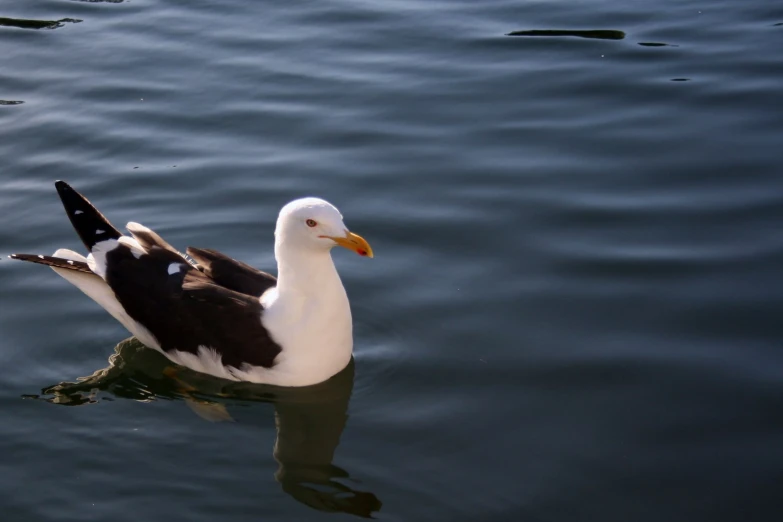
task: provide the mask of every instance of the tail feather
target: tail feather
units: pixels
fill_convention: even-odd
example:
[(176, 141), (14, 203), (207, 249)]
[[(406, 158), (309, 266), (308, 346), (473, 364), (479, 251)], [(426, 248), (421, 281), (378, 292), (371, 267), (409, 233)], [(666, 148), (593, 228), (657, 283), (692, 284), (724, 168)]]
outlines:
[[(88, 250), (92, 251), (93, 246), (97, 243), (111, 239), (117, 239), (123, 235), (82, 195), (65, 182), (59, 180), (54, 183), (71, 223)], [(23, 259), (28, 261), (41, 262), (30, 259)]]
[(12, 254), (8, 258), (46, 265), (55, 268), (60, 268), (93, 274), (86, 262), (75, 260), (66, 259), (61, 257), (27, 254)]

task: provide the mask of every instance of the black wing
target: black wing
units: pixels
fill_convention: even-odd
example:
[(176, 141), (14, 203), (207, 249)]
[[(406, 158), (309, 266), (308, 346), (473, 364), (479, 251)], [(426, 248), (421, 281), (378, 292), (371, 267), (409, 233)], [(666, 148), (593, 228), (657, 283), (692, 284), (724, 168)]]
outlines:
[(217, 251), (208, 249), (201, 249), (189, 247), (185, 252), (196, 261), (200, 270), (217, 284), (237, 292), (257, 297), (276, 285), (276, 277), (253, 267), (224, 255)]
[(95, 244), (110, 239), (118, 239), (122, 234), (110, 223), (106, 217), (91, 204), (89, 200), (63, 181), (59, 180), (54, 183), (67, 215), (77, 233), (90, 252)]
[(258, 298), (226, 287), (194, 267), (174, 251), (154, 246), (137, 259), (128, 246), (121, 244), (106, 254), (106, 280), (129, 316), (144, 326), (153, 334), (164, 351), (178, 350), (198, 354), (201, 346), (214, 349), (221, 356), (223, 364), (239, 368), (246, 364), (270, 368), (282, 349), (271, 337), (260, 321), (263, 310)]

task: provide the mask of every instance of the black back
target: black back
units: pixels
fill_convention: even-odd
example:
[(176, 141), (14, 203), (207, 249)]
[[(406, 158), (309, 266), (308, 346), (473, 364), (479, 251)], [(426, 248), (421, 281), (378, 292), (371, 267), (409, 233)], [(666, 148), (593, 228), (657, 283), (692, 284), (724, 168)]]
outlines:
[[(122, 306), (132, 318), (147, 328), (156, 338), (164, 351), (178, 350), (198, 354), (200, 346), (212, 348), (221, 354), (223, 364), (241, 369), (244, 363), (255, 366), (271, 367), (282, 349), (271, 337), (261, 322), (262, 308), (258, 298), (224, 287), (191, 265), (177, 253), (156, 246), (137, 259), (126, 245), (121, 244), (107, 253), (106, 280)], [(172, 263), (179, 265), (179, 270), (169, 274)]]

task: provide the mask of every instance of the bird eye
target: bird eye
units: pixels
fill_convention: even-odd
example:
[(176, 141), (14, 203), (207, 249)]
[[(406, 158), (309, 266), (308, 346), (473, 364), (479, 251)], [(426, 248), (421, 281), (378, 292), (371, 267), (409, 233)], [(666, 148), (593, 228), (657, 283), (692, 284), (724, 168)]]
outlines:
[(315, 220), (311, 219), (307, 219), (306, 222), (307, 226), (312, 228), (313, 227), (317, 226), (317, 222)]

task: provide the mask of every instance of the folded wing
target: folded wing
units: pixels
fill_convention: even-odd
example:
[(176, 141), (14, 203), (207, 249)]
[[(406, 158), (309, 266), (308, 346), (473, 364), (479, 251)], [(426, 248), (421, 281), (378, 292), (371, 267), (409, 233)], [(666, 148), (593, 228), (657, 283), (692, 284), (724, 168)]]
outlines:
[(201, 249), (189, 247), (186, 251), (189, 256), (195, 260), (200, 270), (217, 284), (223, 287), (248, 295), (259, 297), (267, 290), (276, 285), (276, 277), (239, 261), (233, 259), (215, 250), (207, 249)]
[(106, 253), (105, 279), (130, 317), (141, 324), (153, 334), (164, 352), (186, 352), (198, 356), (202, 350), (212, 350), (221, 360), (223, 365), (241, 369), (244, 365), (270, 367), (281, 350), (260, 322), (263, 309), (257, 296), (246, 294), (224, 286), (194, 266), (175, 251), (154, 245), (138, 258), (130, 245), (118, 243), (116, 247)]

